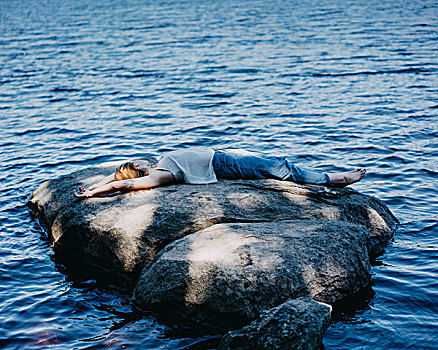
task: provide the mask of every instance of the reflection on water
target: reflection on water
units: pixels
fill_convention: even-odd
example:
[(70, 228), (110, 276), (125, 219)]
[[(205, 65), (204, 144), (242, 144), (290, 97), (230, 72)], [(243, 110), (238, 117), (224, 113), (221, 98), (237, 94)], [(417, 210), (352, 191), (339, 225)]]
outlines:
[(189, 338), (158, 323), (151, 315), (139, 314), (116, 286), (101, 285), (99, 281), (71, 275), (55, 258), (45, 236), (24, 205), (29, 194), (41, 181), (105, 161), (150, 155), (194, 145), (239, 147), (281, 155), (290, 155), (293, 161), (306, 166), (331, 171), (360, 166), (368, 167), (366, 180), (352, 187), (383, 200), (402, 222), (395, 237), (373, 267), (373, 283), (354, 299), (339, 306), (324, 339), (325, 349), (400, 349), (415, 348), (432, 349), (436, 341), (436, 263), (438, 212), (437, 164), (438, 142), (436, 87), (437, 75), (436, 45), (438, 8), (435, 1), (292, 1), (148, 1), (70, 1), (0, 1), (0, 154), (3, 170), (0, 174), (1, 208), (0, 272), (0, 346), (7, 348), (40, 348), (49, 345), (54, 348), (183, 348), (199, 342), (201, 348), (215, 347), (216, 337)]

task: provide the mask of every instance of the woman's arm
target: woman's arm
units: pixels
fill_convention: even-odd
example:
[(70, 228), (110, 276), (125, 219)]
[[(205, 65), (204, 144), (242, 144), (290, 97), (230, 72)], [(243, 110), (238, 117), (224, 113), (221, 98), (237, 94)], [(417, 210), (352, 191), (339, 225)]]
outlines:
[(103, 185), (97, 188), (90, 190), (80, 191), (80, 193), (74, 192), (75, 196), (78, 198), (87, 198), (99, 195), (112, 193), (118, 191), (124, 191), (146, 189), (161, 186), (169, 183), (175, 180), (174, 176), (168, 171), (160, 171), (156, 170), (151, 175), (138, 178), (131, 179), (119, 181), (114, 181)]
[(93, 190), (104, 185), (114, 181), (116, 181), (115, 174), (116, 173), (113, 173), (105, 178), (101, 181), (89, 187), (88, 190)]

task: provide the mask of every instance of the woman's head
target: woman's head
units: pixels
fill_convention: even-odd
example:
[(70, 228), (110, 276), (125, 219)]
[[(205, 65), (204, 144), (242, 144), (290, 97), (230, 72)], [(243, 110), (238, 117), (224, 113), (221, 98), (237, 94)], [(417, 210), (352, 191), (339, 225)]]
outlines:
[(117, 181), (135, 178), (146, 176), (150, 174), (150, 169), (156, 166), (156, 160), (152, 158), (151, 159), (143, 159), (126, 162), (122, 164), (116, 169), (115, 174), (115, 178)]

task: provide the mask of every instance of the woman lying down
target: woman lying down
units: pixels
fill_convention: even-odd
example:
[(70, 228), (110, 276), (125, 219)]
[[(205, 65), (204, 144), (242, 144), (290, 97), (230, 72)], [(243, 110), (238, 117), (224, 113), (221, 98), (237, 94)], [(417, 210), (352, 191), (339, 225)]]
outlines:
[(173, 183), (182, 182), (190, 184), (207, 184), (217, 182), (218, 179), (274, 179), (295, 182), (301, 184), (332, 185), (346, 186), (359, 181), (365, 176), (366, 170), (361, 168), (352, 171), (337, 173), (327, 173), (306, 169), (293, 164), (284, 157), (271, 156), (239, 149), (216, 149), (191, 148), (170, 152), (163, 156), (158, 163), (148, 160), (134, 160), (120, 165), (115, 172), (98, 183), (93, 185), (88, 188), (80, 187), (78, 191), (74, 190), (74, 195), (79, 198), (87, 198), (120, 191), (148, 189)]

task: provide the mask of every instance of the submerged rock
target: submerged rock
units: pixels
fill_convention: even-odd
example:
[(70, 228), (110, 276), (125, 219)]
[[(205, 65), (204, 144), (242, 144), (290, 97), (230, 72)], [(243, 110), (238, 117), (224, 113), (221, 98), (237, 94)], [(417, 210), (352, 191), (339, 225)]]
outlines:
[(316, 302), (310, 298), (303, 297), (288, 301), (276, 307), (263, 312), (260, 317), (241, 329), (229, 332), (223, 336), (218, 348), (220, 350), (239, 349), (243, 350), (264, 349), (292, 350), (290, 349), (309, 350), (317, 349), (321, 347), (323, 334), (328, 326), (330, 319), (331, 306), (326, 304)]
[(57, 255), (62, 258), (71, 257), (109, 270), (135, 281), (139, 277), (134, 293), (134, 299), (142, 308), (153, 308), (163, 315), (169, 308), (198, 322), (212, 323), (220, 329), (228, 330), (260, 317), (260, 313), (295, 298), (306, 296), (325, 303), (332, 303), (358, 290), (370, 282), (370, 257), (381, 243), (386, 242), (391, 236), (397, 221), (384, 204), (377, 199), (347, 188), (341, 189), (318, 186), (306, 186), (274, 180), (222, 180), (215, 184), (203, 185), (178, 184), (154, 189), (81, 200), (75, 199), (71, 190), (80, 185), (86, 187), (100, 180), (114, 170), (117, 164), (87, 169), (41, 184), (32, 195), (28, 205), (47, 229)]

